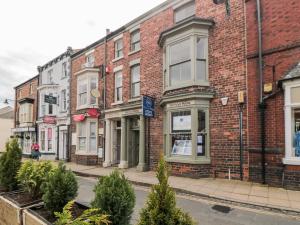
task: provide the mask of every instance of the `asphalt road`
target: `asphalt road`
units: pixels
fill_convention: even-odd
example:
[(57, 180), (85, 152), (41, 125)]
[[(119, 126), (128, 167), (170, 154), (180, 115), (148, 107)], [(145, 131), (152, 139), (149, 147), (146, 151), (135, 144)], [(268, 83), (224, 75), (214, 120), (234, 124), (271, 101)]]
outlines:
[[(244, 208), (233, 206), (228, 206), (225, 208), (221, 207), (222, 212), (212, 208), (221, 204), (184, 195), (177, 195), (177, 205), (192, 216), (200, 225), (300, 225), (300, 218), (289, 216), (251, 209)], [(77, 200), (82, 203), (88, 205), (94, 197), (93, 189), (97, 179), (79, 177), (79, 193)], [(150, 190), (147, 188), (135, 186), (136, 200), (136, 204), (132, 220), (132, 224), (136, 224), (139, 217), (139, 211), (144, 205)], [(228, 212), (224, 212), (227, 208)]]

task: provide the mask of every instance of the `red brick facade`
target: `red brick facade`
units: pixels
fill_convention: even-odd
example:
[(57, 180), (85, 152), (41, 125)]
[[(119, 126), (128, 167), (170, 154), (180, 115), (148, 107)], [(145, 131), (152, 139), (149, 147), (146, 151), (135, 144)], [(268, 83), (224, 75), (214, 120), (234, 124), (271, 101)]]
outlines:
[[(275, 1), (261, 0), (262, 16), (262, 33), (263, 61), (264, 65), (263, 69), (264, 83), (272, 83), (274, 91), (278, 90), (278, 93), (273, 97), (266, 100), (266, 149), (266, 183), (279, 186), (283, 185), (293, 188), (300, 188), (299, 182), (300, 178), (299, 167), (295, 166), (283, 166), (282, 159), (285, 154), (284, 100), (284, 91), (277, 88), (277, 84), (291, 68), (300, 61), (300, 26), (299, 22), (300, 16), (300, 4), (297, 0)], [(250, 161), (250, 179), (256, 181), (261, 181), (261, 167), (260, 122), (258, 105), (259, 99), (258, 52), (256, 6), (256, 0), (246, 0), (247, 20), (247, 60), (248, 108), (248, 122), (249, 126), (248, 139), (248, 145)]]

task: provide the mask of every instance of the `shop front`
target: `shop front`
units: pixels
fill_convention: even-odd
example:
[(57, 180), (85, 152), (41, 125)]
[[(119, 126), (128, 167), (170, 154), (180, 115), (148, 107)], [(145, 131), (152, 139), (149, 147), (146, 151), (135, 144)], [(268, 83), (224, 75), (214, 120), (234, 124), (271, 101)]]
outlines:
[(20, 128), (16, 128), (12, 129), (12, 133), (13, 132), (15, 137), (17, 138), (21, 149), (22, 149), (22, 153), (24, 157), (29, 157), (31, 154), (31, 148), (32, 144), (36, 142), (36, 128), (34, 127), (18, 127)]

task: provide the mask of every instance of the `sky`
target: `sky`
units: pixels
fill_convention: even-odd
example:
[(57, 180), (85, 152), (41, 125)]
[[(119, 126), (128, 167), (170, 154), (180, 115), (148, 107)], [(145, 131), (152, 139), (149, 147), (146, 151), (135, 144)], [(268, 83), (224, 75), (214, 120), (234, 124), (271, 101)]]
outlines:
[(165, 0), (130, 0), (126, 1), (122, 0), (0, 0), (0, 108), (6, 105), (2, 104), (6, 98), (14, 100), (14, 91), (13, 87), (29, 79), (37, 74), (37, 66), (42, 65), (64, 52), (69, 45), (74, 49), (83, 48), (103, 37), (107, 28), (113, 31), (163, 2)]

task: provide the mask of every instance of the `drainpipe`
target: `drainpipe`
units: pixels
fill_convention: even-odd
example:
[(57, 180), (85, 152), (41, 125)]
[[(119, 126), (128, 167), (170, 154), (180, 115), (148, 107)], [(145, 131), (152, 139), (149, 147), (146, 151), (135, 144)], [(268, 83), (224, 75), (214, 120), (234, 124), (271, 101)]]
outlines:
[[(106, 29), (106, 35), (104, 41), (104, 57), (103, 74), (104, 72), (103, 77), (103, 112), (105, 112), (106, 108), (106, 76), (107, 58), (107, 36), (110, 32), (110, 30), (108, 29)], [(104, 115), (103, 132), (103, 146), (102, 150), (103, 154), (103, 163), (105, 160), (105, 154), (106, 132), (106, 124), (105, 117)]]
[(260, 96), (259, 107), (260, 113), (261, 133), (261, 155), (262, 175), (262, 183), (264, 184), (266, 183), (265, 172), (266, 171), (265, 164), (265, 113), (266, 105), (263, 96), (263, 67), (262, 46), (262, 34), (261, 13), (261, 2), (260, 0), (256, 0), (257, 10), (257, 16), (258, 36), (258, 47), (259, 67), (259, 80)]

